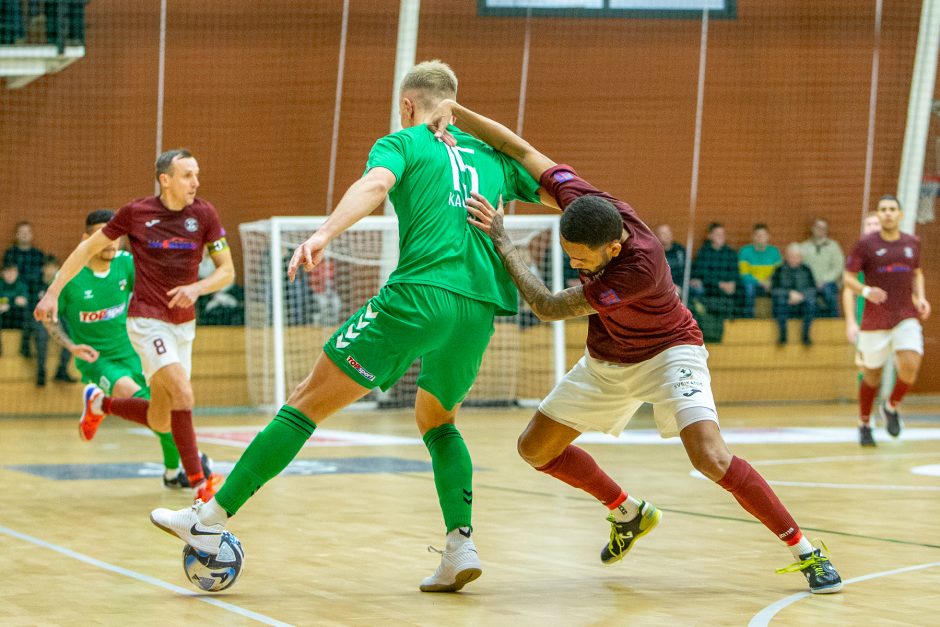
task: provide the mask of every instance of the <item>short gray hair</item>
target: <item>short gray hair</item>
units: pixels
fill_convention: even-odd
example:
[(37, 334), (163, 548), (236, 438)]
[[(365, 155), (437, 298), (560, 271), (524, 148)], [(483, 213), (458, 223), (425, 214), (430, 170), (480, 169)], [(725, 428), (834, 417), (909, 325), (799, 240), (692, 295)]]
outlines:
[(172, 167), (173, 161), (179, 158), (190, 158), (193, 156), (188, 149), (179, 148), (166, 151), (159, 155), (155, 164), (155, 176), (158, 182), (161, 174), (170, 174)]

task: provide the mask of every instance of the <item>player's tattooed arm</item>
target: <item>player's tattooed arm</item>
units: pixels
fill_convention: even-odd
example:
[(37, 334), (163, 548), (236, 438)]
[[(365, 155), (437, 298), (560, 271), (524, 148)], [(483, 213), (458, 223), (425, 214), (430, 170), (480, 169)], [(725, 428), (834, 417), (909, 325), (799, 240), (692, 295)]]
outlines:
[(71, 339), (62, 326), (60, 322), (53, 322), (50, 320), (44, 320), (43, 324), (51, 337), (74, 356), (90, 363), (96, 361), (100, 353), (91, 346), (81, 344), (75, 344)]
[(473, 217), (468, 219), (470, 223), (487, 233), (493, 241), (497, 251), (513, 281), (534, 313), (543, 321), (553, 321), (586, 316), (597, 312), (588, 302), (581, 285), (575, 286), (553, 294), (538, 276), (531, 272), (527, 258), (515, 247), (503, 226), (503, 210), (501, 200), (498, 209), (494, 209), (484, 197), (474, 194), (467, 201), (468, 210)]

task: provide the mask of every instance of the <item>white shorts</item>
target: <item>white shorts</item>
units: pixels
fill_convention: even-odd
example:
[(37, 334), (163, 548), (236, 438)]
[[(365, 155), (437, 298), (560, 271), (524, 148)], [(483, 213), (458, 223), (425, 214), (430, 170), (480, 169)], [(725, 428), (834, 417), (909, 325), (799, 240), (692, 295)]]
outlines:
[(163, 367), (176, 363), (182, 364), (188, 379), (191, 375), (192, 361), (192, 347), (195, 334), (195, 320), (177, 325), (162, 320), (138, 317), (127, 317), (127, 329), (129, 338), (134, 349), (140, 357), (144, 376), (148, 384), (155, 373)]
[(704, 346), (680, 345), (668, 349), (646, 361), (635, 364), (611, 363), (595, 359), (586, 353), (540, 404), (539, 411), (550, 418), (581, 432), (598, 431), (618, 436), (644, 401), (652, 404), (657, 428), (662, 438), (674, 437), (689, 424), (703, 420), (718, 422), (707, 363), (708, 353)]
[(861, 331), (858, 336), (857, 349), (861, 357), (861, 365), (868, 369), (876, 370), (883, 367), (892, 353), (896, 353), (900, 351), (912, 351), (923, 355), (923, 335), (921, 323), (915, 317), (903, 320), (890, 330)]

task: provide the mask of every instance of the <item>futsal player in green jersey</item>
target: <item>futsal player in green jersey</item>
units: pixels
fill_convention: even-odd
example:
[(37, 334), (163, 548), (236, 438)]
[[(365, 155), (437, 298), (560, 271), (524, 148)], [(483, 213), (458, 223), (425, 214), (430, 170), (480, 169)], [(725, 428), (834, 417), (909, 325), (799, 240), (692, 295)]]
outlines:
[(421, 359), (415, 410), (418, 427), (430, 453), (437, 492), (448, 536), (438, 570), (419, 585), (422, 592), (457, 591), (482, 573), (481, 565), (471, 537), (472, 465), (468, 449), (453, 421), (476, 376), (494, 327), (494, 316), (516, 314), (518, 295), (489, 238), (467, 223), (466, 200), (474, 191), (493, 201), (516, 199), (539, 202), (539, 184), (513, 160), (453, 126), (450, 130), (458, 140), (453, 148), (439, 142), (425, 124), (439, 101), (456, 95), (458, 81), (448, 65), (436, 60), (416, 65), (403, 79), (400, 91), (401, 130), (377, 141), (370, 152), (364, 175), (350, 187), (325, 224), (295, 251), (287, 272), (292, 281), (301, 266), (310, 271), (323, 260), (327, 243), (391, 198), (399, 223), (399, 263), (383, 288), (331, 336), (306, 379), (298, 385), (271, 423), (252, 441), (213, 500), (182, 510), (156, 509), (150, 516), (154, 524), (198, 549), (216, 555), (226, 523), (259, 488), (285, 468), (323, 420), (378, 387), (385, 390), (392, 386), (416, 359)]
[[(165, 468), (163, 479), (164, 486), (170, 488), (190, 487), (185, 473), (179, 469), (180, 457), (167, 425), (149, 425), (147, 420), (150, 392), (143, 375), (140, 359), (130, 344), (126, 329), (127, 308), (134, 286), (134, 265), (132, 256), (119, 248), (117, 239), (91, 259), (89, 263), (68, 283), (59, 295), (58, 305), (60, 314), (68, 326), (68, 333), (58, 322), (44, 321), (45, 326), (53, 337), (76, 357), (76, 366), (87, 384), (83, 393), (83, 410), (79, 425), (79, 436), (87, 442), (94, 437), (105, 414), (113, 414), (151, 428), (160, 440)], [(115, 215), (111, 210), (94, 210), (86, 216), (84, 240), (100, 229)], [(209, 466), (209, 459), (202, 453), (203, 466)]]

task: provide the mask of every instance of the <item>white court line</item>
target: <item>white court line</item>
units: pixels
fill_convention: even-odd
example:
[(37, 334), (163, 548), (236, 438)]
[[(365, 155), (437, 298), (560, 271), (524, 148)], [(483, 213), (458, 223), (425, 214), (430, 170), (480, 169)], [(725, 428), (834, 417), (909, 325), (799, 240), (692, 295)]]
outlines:
[[(940, 486), (920, 486), (898, 485), (868, 484), (829, 483), (823, 482), (802, 482), (790, 481), (768, 480), (765, 479), (769, 485), (775, 486), (794, 487), (835, 489), (849, 489), (870, 490), (893, 491), (940, 491)], [(697, 470), (692, 470), (689, 474), (691, 477), (708, 481), (711, 481)]]
[(97, 559), (16, 531), (0, 525), (0, 532), (10, 536), (62, 554), (87, 564), (131, 578), (209, 604), (233, 613), (265, 624), (280, 627), (290, 627), (290, 623), (285, 623), (266, 616), (191, 590), (177, 586), (149, 576), (101, 561)]
[(909, 453), (887, 454), (875, 456), (858, 454), (860, 455), (796, 458), (760, 461), (750, 461), (751, 465), (784, 465), (810, 463), (839, 462), (844, 461), (864, 461), (868, 462), (890, 458), (892, 459), (926, 457), (940, 457), (940, 452), (935, 452), (931, 453)]
[[(800, 592), (780, 600), (766, 607), (753, 617), (747, 627), (766, 627), (777, 613), (792, 604), (804, 598), (812, 596), (811, 592)], [(940, 562), (934, 562), (906, 567), (888, 571), (873, 573), (844, 581), (843, 585), (849, 585), (877, 578), (940, 566)]]

